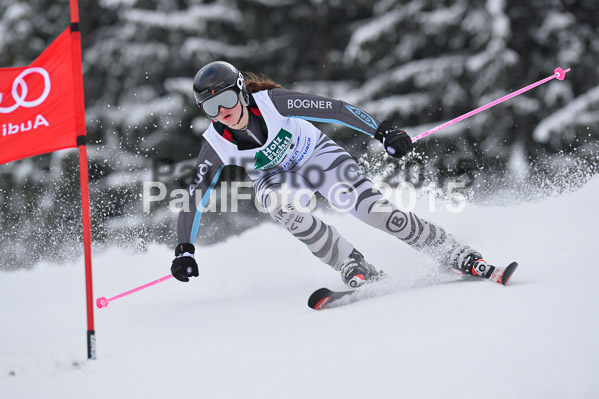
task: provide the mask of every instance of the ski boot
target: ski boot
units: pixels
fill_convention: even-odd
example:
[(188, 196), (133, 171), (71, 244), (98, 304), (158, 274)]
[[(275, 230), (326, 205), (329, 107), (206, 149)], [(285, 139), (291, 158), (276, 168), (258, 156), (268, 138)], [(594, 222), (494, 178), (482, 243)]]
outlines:
[(480, 253), (468, 247), (463, 247), (452, 253), (450, 263), (453, 268), (464, 275), (471, 276), (481, 277), (505, 286), (518, 266), (518, 263), (514, 262), (510, 263), (507, 267), (499, 267), (487, 264)]
[(451, 266), (458, 271), (469, 276), (477, 276), (487, 278), (492, 274), (495, 267), (487, 264), (487, 262), (483, 259), (481, 254), (474, 250), (468, 247), (462, 247), (452, 254)]
[(366, 261), (361, 253), (355, 249), (353, 249), (352, 253), (344, 260), (340, 268), (342, 281), (350, 288), (356, 288), (366, 283), (380, 280), (388, 276), (382, 271), (378, 271)]

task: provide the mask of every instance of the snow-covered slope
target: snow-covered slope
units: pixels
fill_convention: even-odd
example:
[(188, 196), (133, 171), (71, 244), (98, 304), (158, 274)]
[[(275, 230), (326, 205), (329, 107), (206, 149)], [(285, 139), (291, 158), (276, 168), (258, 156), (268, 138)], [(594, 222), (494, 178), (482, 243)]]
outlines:
[[(171, 280), (111, 303), (106, 309), (96, 309), (97, 361), (86, 361), (83, 261), (64, 266), (41, 264), (32, 270), (0, 274), (0, 396), (4, 398), (281, 398), (327, 397), (332, 398), (591, 398), (599, 392), (599, 296), (596, 286), (596, 263), (599, 253), (595, 231), (599, 221), (596, 205), (599, 192), (599, 179), (595, 178), (575, 193), (535, 203), (497, 207), (468, 206), (459, 215), (441, 211), (430, 215), (417, 208), (419, 215), (444, 225), (448, 230), (483, 253), (490, 263), (503, 264), (516, 259), (521, 265), (507, 288), (485, 282), (460, 282), (431, 285), (421, 284), (434, 270), (431, 261), (400, 242), (362, 224), (348, 215), (319, 214), (349, 238), (372, 262), (400, 282), (400, 289), (392, 294), (325, 311), (312, 311), (305, 305), (309, 294), (318, 287), (343, 288), (338, 275), (316, 260), (301, 244), (273, 223), (260, 226), (226, 242), (199, 250), (200, 277), (187, 284)], [(143, 255), (115, 249), (94, 257), (94, 296), (113, 296), (168, 274), (171, 257), (170, 248), (152, 247)]]

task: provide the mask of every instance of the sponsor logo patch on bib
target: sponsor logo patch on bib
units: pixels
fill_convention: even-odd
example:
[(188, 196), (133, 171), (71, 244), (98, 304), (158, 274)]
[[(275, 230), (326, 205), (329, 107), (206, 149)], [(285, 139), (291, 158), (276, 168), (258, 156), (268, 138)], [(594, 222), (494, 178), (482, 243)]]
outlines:
[(275, 138), (263, 149), (257, 152), (254, 157), (255, 163), (254, 165), (255, 169), (264, 170), (277, 165), (283, 158), (285, 153), (292, 143), (292, 134), (284, 129), (281, 129)]

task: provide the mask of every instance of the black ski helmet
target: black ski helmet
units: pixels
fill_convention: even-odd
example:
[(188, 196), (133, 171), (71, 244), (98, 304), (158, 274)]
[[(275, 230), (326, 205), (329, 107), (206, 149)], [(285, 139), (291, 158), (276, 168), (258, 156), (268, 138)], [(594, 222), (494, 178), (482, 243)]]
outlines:
[(245, 83), (244, 78), (240, 71), (231, 64), (223, 61), (216, 61), (208, 64), (201, 68), (194, 77), (193, 84), (194, 95), (197, 105), (201, 107), (202, 102), (225, 90), (233, 88), (238, 94), (242, 105), (247, 106), (249, 103), (249, 95)]

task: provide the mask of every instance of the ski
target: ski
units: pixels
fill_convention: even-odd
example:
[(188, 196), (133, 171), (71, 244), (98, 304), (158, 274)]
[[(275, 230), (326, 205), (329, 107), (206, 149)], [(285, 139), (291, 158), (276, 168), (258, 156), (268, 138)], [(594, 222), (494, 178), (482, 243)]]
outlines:
[(331, 302), (335, 302), (341, 298), (354, 294), (357, 290), (338, 291), (333, 291), (329, 289), (325, 288), (320, 288), (311, 294), (308, 300), (308, 306), (313, 309), (318, 310), (323, 308)]
[[(370, 291), (375, 288), (376, 283), (372, 284), (367, 284), (355, 289), (342, 291), (334, 291), (327, 288), (321, 288), (313, 292), (308, 299), (308, 306), (312, 309), (319, 310), (352, 303), (360, 300), (377, 296), (375, 292), (370, 292), (365, 295), (358, 295), (366, 288)], [(491, 275), (488, 280), (501, 284), (505, 286), (508, 282), (519, 264), (513, 261), (506, 267), (495, 267)], [(469, 280), (480, 281), (482, 278), (467, 275), (463, 275), (464, 280)], [(385, 291), (380, 294), (384, 295)]]
[(495, 267), (489, 279), (490, 280), (503, 285), (507, 285), (507, 284), (515, 270), (519, 267), (517, 262), (511, 262), (508, 266), (503, 268), (501, 267)]
[(312, 293), (308, 301), (308, 306), (313, 309), (318, 310), (326, 308), (331, 308), (337, 306), (345, 305), (365, 299), (383, 296), (397, 291), (399, 287), (394, 284), (392, 280), (387, 277), (386, 278), (363, 285), (355, 289), (351, 289), (343, 291), (334, 291), (327, 288), (321, 288)]

